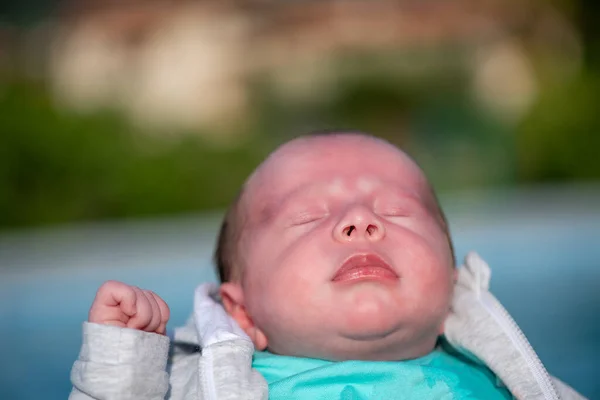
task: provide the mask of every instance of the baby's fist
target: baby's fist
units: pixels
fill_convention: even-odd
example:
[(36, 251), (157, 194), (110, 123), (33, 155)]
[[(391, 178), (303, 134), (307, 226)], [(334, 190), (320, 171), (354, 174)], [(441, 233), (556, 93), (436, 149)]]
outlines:
[(89, 322), (124, 327), (161, 334), (165, 334), (167, 324), (170, 314), (167, 304), (157, 295), (151, 291), (145, 290), (116, 281), (106, 281), (99, 289), (89, 312)]

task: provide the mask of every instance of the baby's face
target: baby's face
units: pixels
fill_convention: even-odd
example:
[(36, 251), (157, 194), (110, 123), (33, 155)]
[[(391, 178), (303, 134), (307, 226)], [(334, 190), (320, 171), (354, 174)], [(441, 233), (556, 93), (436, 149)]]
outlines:
[(431, 351), (443, 326), (452, 294), (454, 271), (450, 247), (426, 179), (418, 167), (406, 156), (394, 147), (370, 138), (355, 136), (314, 138), (289, 144), (268, 160), (251, 179), (247, 188), (246, 212), (249, 217), (240, 246), (245, 268), (241, 285), (244, 295), (245, 308), (255, 326), (263, 332), (271, 351), (282, 354), (339, 360), (344, 359), (402, 359), (418, 357)]

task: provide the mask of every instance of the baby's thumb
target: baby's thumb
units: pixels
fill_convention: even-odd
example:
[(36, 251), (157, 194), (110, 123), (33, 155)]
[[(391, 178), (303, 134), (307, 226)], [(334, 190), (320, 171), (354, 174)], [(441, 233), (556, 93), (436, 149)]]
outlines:
[(128, 288), (120, 293), (119, 292), (120, 298), (115, 300), (119, 303), (121, 311), (127, 315), (127, 316), (132, 317), (137, 313), (137, 293), (133, 287), (126, 287)]
[(99, 295), (105, 299), (103, 302), (106, 306), (113, 307), (117, 307), (125, 314), (130, 317), (136, 314), (137, 308), (136, 306), (137, 300), (136, 288), (121, 282), (115, 281), (109, 281), (104, 283), (99, 290)]

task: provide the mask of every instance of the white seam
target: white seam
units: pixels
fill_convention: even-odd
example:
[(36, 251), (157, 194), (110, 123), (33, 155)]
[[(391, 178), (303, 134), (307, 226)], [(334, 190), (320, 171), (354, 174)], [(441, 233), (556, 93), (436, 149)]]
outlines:
[(217, 400), (216, 388), (214, 380), (213, 359), (212, 353), (211, 349), (204, 348), (200, 359), (204, 361), (204, 369), (200, 369), (204, 371), (204, 379), (203, 379), (207, 397), (205, 398), (208, 400)]

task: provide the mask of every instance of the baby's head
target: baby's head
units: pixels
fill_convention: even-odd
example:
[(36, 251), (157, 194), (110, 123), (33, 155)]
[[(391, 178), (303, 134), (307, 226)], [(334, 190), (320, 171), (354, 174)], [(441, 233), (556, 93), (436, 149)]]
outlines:
[(449, 310), (455, 276), (454, 258), (446, 221), (429, 183), (420, 168), (404, 153), (387, 142), (366, 135), (340, 133), (304, 137), (284, 144), (264, 161), (247, 181), (240, 195), (228, 213), (220, 234), (216, 257), (222, 282), (220, 293), (226, 310), (249, 335), (258, 350), (268, 349), (277, 354), (328, 359), (398, 360), (418, 357), (429, 353), (434, 347)]

